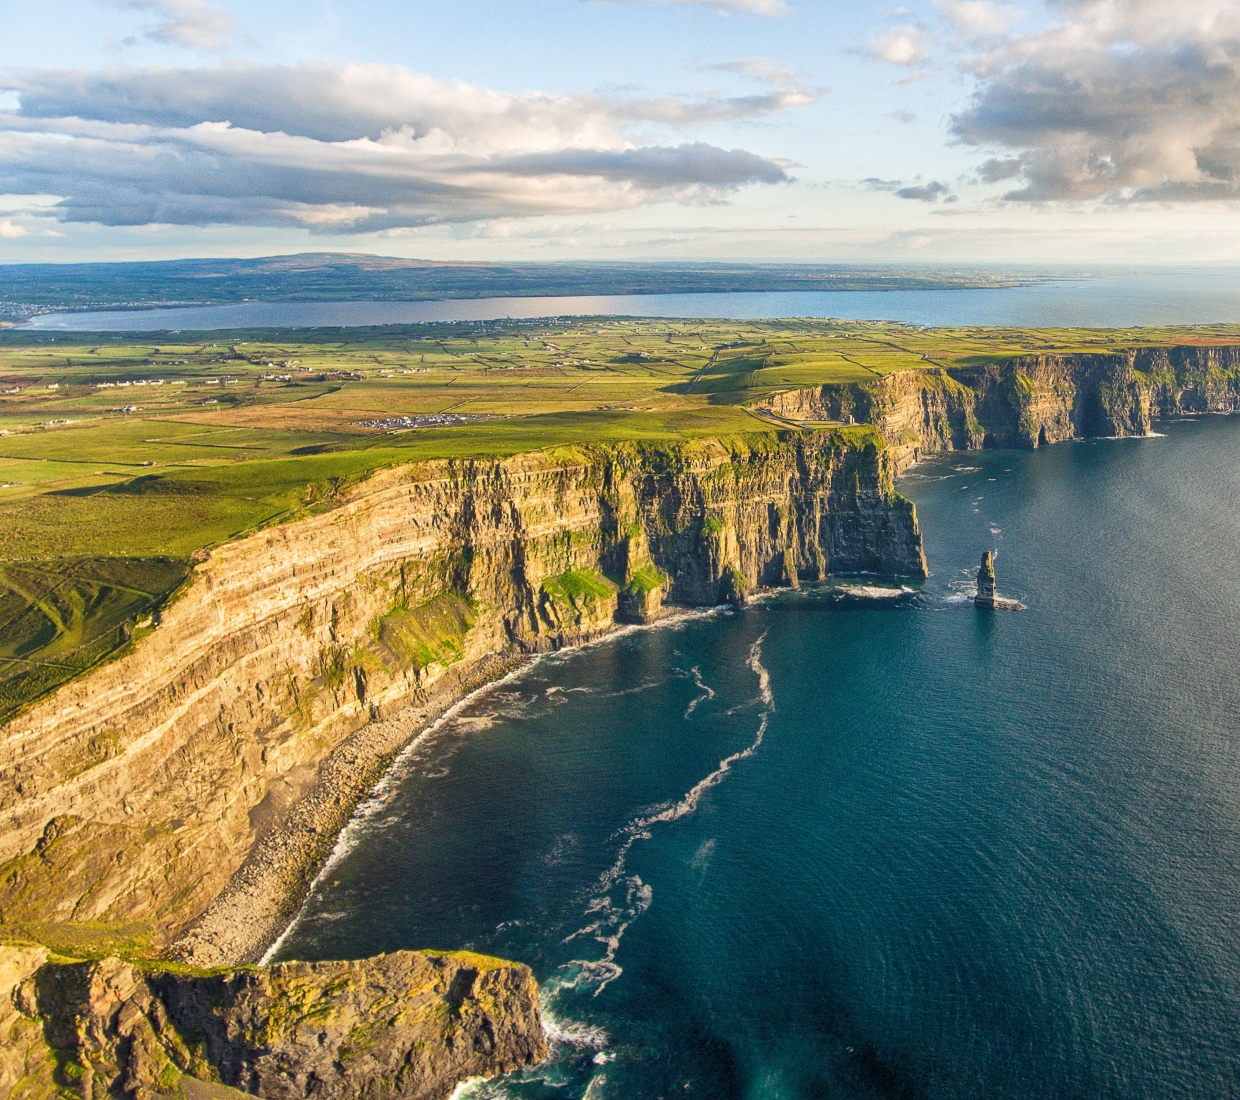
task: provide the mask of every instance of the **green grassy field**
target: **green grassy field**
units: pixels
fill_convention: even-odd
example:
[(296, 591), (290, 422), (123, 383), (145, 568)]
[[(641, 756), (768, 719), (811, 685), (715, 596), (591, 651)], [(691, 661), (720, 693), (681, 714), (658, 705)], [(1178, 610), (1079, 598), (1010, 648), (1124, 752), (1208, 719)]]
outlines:
[[(1175, 343), (1237, 342), (1240, 328), (1099, 330), (927, 329), (887, 323), (798, 320), (758, 322), (585, 319), (569, 322), (515, 322), (167, 335), (136, 343), (133, 335), (0, 334), (0, 717), (128, 645), (133, 626), (176, 589), (195, 551), (331, 504), (340, 491), (381, 467), (421, 459), (512, 454), (528, 450), (620, 441), (657, 443), (778, 430), (745, 405), (779, 389), (872, 379), (895, 370), (985, 363), (1023, 354)], [(463, 422), (412, 428), (391, 422), (397, 417), (467, 417)]]

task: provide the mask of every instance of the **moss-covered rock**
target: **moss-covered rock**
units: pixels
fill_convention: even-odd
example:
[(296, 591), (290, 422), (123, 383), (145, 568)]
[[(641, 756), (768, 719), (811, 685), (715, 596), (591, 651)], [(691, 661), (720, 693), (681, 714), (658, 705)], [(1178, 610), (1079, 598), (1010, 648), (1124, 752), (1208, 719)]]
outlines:
[(7, 1029), (0, 1062), (0, 1100), (76, 1097), (86, 1100), (201, 1100), (233, 1090), (272, 1100), (297, 1100), (310, 1095), (327, 1100), (443, 1100), (462, 1079), (509, 1071), (538, 1061), (546, 1054), (536, 985), (527, 967), (467, 952), (436, 954), (400, 952), (359, 961), (303, 963), (204, 971), (187, 968), (140, 968), (114, 957), (88, 962), (48, 962), (46, 950), (0, 947), (0, 984), (12, 1009), (0, 1022)]

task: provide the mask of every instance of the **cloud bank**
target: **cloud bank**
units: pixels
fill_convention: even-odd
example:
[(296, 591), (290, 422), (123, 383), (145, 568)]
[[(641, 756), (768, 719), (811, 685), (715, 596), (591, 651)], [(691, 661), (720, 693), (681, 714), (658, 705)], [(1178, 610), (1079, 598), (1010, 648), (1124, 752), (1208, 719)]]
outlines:
[[(982, 179), (1019, 181), (1007, 199), (1035, 202), (1100, 199), (1117, 202), (1228, 200), (1240, 198), (1240, 6), (1230, 0), (1055, 0), (1048, 6), (1056, 21), (1033, 34), (993, 36), (978, 45), (969, 64), (981, 83), (973, 104), (953, 120), (953, 131), (961, 141), (993, 152), (981, 171)], [(1002, 11), (978, 8), (965, 12), (976, 35), (1001, 29)]]
[(54, 212), (63, 220), (119, 225), (299, 224), (317, 231), (369, 231), (492, 218), (613, 211), (651, 202), (712, 203), (743, 186), (787, 180), (782, 164), (741, 149), (726, 150), (700, 141), (657, 142), (658, 136), (721, 121), (755, 118), (813, 101), (813, 94), (779, 79), (755, 95), (636, 98), (503, 92), (461, 82), (443, 82), (398, 66), (313, 63), (287, 67), (236, 63), (196, 69), (52, 70), (18, 73), (0, 82), (20, 95), (16, 112), (0, 113), (0, 193), (61, 195)]

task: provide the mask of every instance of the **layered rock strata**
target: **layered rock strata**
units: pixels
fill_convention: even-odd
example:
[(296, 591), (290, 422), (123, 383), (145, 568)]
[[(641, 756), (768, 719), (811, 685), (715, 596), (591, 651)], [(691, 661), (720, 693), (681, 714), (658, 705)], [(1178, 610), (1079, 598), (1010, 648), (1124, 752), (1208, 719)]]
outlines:
[(876, 380), (775, 393), (758, 404), (785, 420), (870, 424), (880, 429), (901, 469), (926, 453), (983, 448), (1030, 448), (1075, 438), (1144, 435), (1150, 432), (1152, 418), (1188, 413), (1240, 411), (1240, 347), (1229, 345), (1139, 349), (1110, 353), (1021, 356), (999, 363), (959, 368), (898, 371)]
[(39, 1100), (60, 1095), (89, 1100), (242, 1099), (244, 1094), (275, 1100), (312, 1096), (326, 1100), (444, 1100), (462, 1079), (506, 1072), (541, 1060), (546, 1055), (537, 988), (527, 967), (467, 953), (431, 954), (401, 952), (353, 962), (287, 963), (271, 967), (201, 972), (140, 968), (113, 957), (91, 962), (47, 962), (47, 950), (0, 947), (0, 1012), (7, 1012), (4, 1053), (0, 1058), (0, 1100)]
[(656, 449), (600, 448), (500, 460), (435, 462), (384, 471), (347, 493), (334, 510), (224, 545), (202, 562), (154, 631), (125, 656), (70, 684), (0, 729), (0, 920), (46, 942), (119, 933), (156, 950), (184, 931), (233, 879), (233, 886), (182, 943), (181, 957), (205, 966), (255, 961), (295, 910), (353, 806), (408, 738), (467, 690), (528, 654), (582, 642), (611, 629), (619, 612), (641, 620), (656, 615), (661, 598), (683, 604), (741, 603), (754, 586), (822, 578), (834, 570), (924, 576), (925, 562), (913, 506), (894, 491), (892, 455), (875, 434), (855, 429)]

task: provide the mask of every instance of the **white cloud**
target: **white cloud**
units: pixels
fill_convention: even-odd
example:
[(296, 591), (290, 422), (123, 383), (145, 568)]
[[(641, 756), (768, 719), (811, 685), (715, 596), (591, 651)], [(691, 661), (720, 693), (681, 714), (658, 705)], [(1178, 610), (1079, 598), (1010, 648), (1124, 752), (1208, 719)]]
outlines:
[(593, 0), (593, 2), (643, 2), (663, 4), (669, 6), (691, 6), (707, 8), (724, 15), (737, 14), (753, 14), (765, 16), (781, 16), (789, 10), (784, 0)]
[(925, 45), (927, 34), (925, 29), (915, 25), (907, 25), (895, 28), (882, 38), (871, 44), (868, 52), (872, 58), (900, 66), (911, 67), (923, 64), (930, 57)]
[(203, 0), (107, 0), (115, 7), (151, 13), (157, 20), (143, 29), (148, 38), (165, 44), (189, 47), (211, 52), (223, 51), (239, 35), (240, 29), (230, 11), (221, 5), (207, 3)]
[(708, 71), (728, 72), (753, 79), (769, 86), (780, 88), (791, 88), (803, 86), (803, 74), (795, 70), (784, 68), (768, 58), (759, 57), (712, 64), (703, 67)]
[(964, 38), (978, 38), (1000, 34), (1011, 26), (1021, 15), (1020, 10), (1012, 5), (995, 3), (990, 0), (942, 0), (939, 5), (944, 17), (955, 32)]
[(506, 93), (461, 82), (442, 82), (397, 66), (312, 64), (290, 67), (233, 64), (185, 70), (42, 71), (20, 74), (11, 81), (21, 95), (18, 112), (0, 117), (0, 193), (60, 195), (55, 212), (61, 219), (115, 225), (296, 224), (322, 231), (372, 231), (429, 224), (536, 215), (597, 213), (655, 202), (714, 203), (741, 186), (785, 181), (784, 165), (752, 153), (684, 140), (659, 144), (656, 137), (723, 119), (758, 117), (813, 99), (796, 88), (740, 97), (664, 97), (653, 99)]
[(23, 237), (27, 235), (27, 231), (25, 227), (15, 222), (10, 218), (0, 218), (0, 239), (9, 239)]
[(1057, 0), (1052, 9), (1061, 19), (1038, 33), (1010, 36), (976, 51), (971, 66), (981, 82), (973, 104), (953, 120), (956, 136), (994, 154), (981, 170), (984, 180), (1021, 179), (1022, 185), (1007, 197), (1033, 201), (1094, 199), (1183, 201), (1240, 198), (1240, 9), (1233, 0), (1126, 0)]

